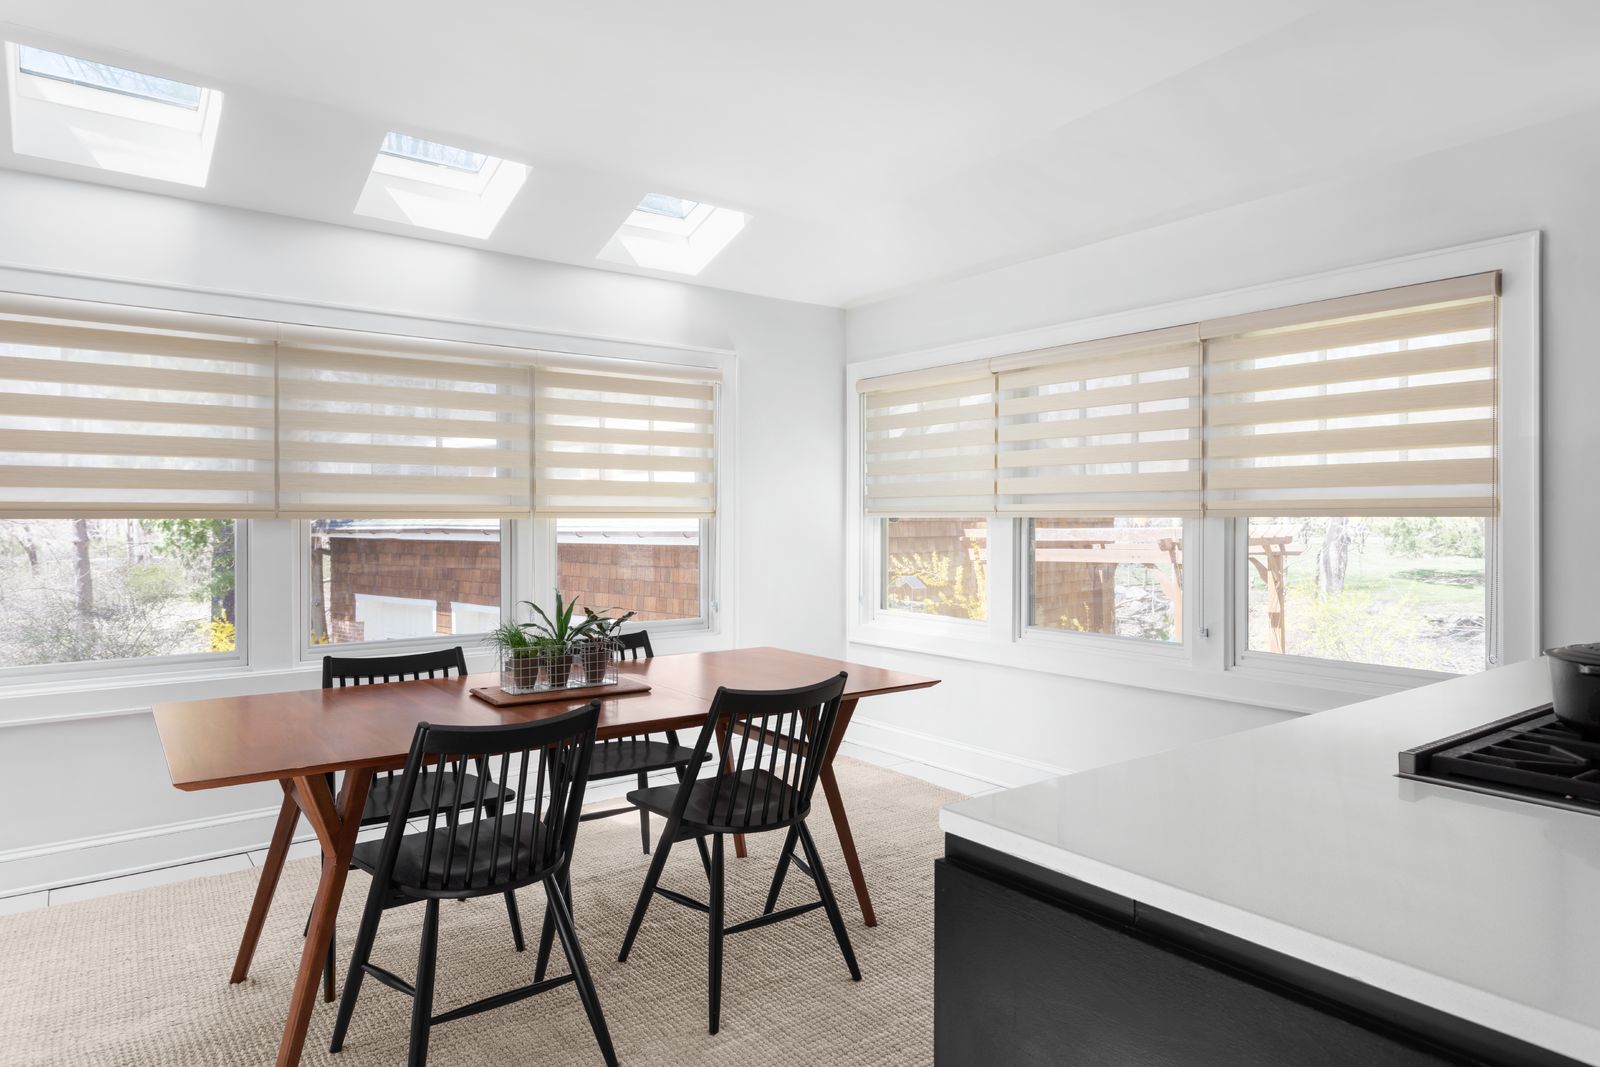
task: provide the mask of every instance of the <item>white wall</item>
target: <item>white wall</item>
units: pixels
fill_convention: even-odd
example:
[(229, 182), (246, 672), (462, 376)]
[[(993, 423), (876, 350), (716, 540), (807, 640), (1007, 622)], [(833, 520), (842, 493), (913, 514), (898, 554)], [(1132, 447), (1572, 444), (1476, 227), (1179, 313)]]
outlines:
[[(1600, 112), (1591, 112), (1401, 164), (1258, 200), (852, 309), (846, 314), (846, 359), (851, 362), (1056, 324), (1534, 229), (1543, 230), (1543, 644), (1600, 639), (1600, 569), (1594, 553), (1600, 506), (1593, 469), (1600, 445), (1594, 406), (1600, 394), (1600, 360), (1593, 341), (1600, 322)], [(1135, 756), (1274, 718), (1271, 711), (851, 646), (851, 656), (941, 675), (946, 684), (914, 698), (863, 704), (856, 739), (880, 738), (914, 744), (961, 770), (995, 766), (990, 776), (1002, 781), (1026, 772), (964, 749), (974, 744), (1030, 761), (1074, 769)]]
[[(728, 620), (721, 644), (771, 644), (833, 655), (844, 642), (838, 595), (842, 565), (842, 314), (839, 310), (748, 296), (671, 282), (533, 261), (460, 247), (11, 172), (0, 172), (0, 268), (21, 267), (171, 286), (176, 307), (189, 289), (514, 327), (538, 332), (737, 351), (736, 477), (732, 487), (734, 560), (721, 591)], [(0, 893), (256, 845), (266, 839), (280, 794), (271, 786), (182, 794), (170, 786), (151, 717), (143, 713), (50, 724), (0, 727), (6, 770), (0, 777)], [(129, 697), (115, 691), (28, 701), (28, 714), (126, 708)]]

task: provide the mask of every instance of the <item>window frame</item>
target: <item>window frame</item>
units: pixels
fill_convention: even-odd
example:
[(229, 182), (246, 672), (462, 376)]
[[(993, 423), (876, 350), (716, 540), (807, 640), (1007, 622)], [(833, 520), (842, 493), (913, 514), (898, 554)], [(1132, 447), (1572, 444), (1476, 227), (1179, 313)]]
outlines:
[(1489, 667), (1532, 657), (1540, 653), (1540, 563), (1539, 390), (1540, 232), (1529, 232), (1007, 335), (850, 363), (846, 372), (847, 498), (855, 516), (846, 525), (847, 642), (1305, 713), (1454, 676), (1436, 672), (1261, 653), (1246, 656), (1247, 605), (1237, 519), (1214, 517), (1185, 520), (1185, 631), (1182, 646), (1095, 634), (1070, 633), (1027, 625), (1027, 518), (1002, 514), (990, 516), (990, 620), (987, 628), (915, 625), (927, 621), (877, 609), (882, 571), (873, 519), (865, 515), (861, 468), (865, 436), (857, 380), (1156, 329), (1209, 319), (1495, 270), (1503, 272), (1500, 311), (1500, 514), (1490, 522), (1486, 541)]
[(10, 687), (22, 687), (72, 681), (104, 681), (117, 678), (138, 678), (190, 671), (238, 670), (249, 666), (251, 604), (248, 578), (250, 563), (250, 519), (234, 519), (234, 560), (235, 648), (231, 653), (207, 652), (136, 658), (0, 667), (0, 693)]

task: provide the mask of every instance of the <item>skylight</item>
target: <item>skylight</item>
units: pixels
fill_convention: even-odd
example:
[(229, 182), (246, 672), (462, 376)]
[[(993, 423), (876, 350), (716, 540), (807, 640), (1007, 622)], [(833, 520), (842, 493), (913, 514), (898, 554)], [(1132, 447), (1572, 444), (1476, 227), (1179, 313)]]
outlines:
[(676, 219), (685, 219), (700, 205), (696, 202), (657, 193), (649, 193), (641, 200), (637, 210)]
[(490, 158), (486, 155), (390, 131), (386, 136), (380, 151), (389, 155), (475, 174), (480, 172)]
[(601, 259), (680, 274), (697, 274), (741, 232), (749, 217), (742, 212), (662, 193), (650, 193), (643, 197), (599, 255)]
[(10, 99), (12, 147), (19, 154), (85, 167), (201, 187), (207, 182), (223, 97), (221, 92), (194, 84), (9, 41), (5, 46), (5, 70)]
[(18, 47), (18, 67), (23, 73), (182, 107), (192, 111), (199, 108), (205, 90), (198, 86), (29, 46)]
[(364, 216), (478, 238), (488, 238), (526, 180), (529, 167), (490, 155), (390, 130), (382, 141), (355, 211)]

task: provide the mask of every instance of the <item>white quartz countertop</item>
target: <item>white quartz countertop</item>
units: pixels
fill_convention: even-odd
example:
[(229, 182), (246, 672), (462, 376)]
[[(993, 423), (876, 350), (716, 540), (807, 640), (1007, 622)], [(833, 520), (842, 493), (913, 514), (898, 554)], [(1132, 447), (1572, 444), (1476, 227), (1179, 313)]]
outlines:
[(1376, 699), (1156, 755), (959, 802), (943, 809), (940, 826), (947, 832), (1586, 1062), (1600, 1063), (1600, 816), (1396, 778), (1398, 752), (1549, 702), (1547, 661), (1540, 659)]

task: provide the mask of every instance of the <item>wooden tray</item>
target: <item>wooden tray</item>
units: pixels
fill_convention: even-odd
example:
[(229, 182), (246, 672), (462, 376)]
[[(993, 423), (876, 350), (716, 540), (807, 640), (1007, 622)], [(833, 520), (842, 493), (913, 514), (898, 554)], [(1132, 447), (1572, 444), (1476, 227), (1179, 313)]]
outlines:
[(545, 690), (523, 693), (509, 693), (497, 686), (471, 688), (470, 692), (475, 697), (496, 706), (509, 706), (561, 701), (570, 702), (584, 700), (593, 697), (608, 697), (649, 692), (652, 686), (639, 679), (625, 677), (615, 683), (602, 685)]

